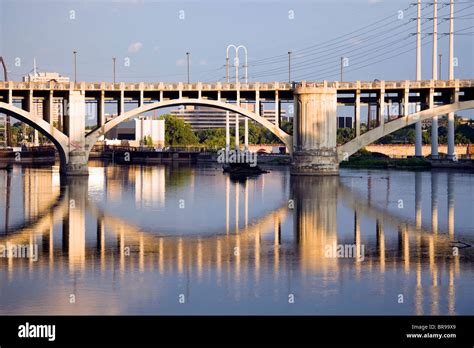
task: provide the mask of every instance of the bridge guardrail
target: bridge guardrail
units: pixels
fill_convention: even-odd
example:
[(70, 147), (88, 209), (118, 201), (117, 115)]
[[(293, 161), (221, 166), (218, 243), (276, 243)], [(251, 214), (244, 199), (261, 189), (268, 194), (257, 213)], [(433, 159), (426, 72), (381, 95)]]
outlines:
[[(41, 90), (67, 90), (74, 89), (78, 90), (82, 89), (87, 90), (114, 90), (118, 91), (122, 89), (130, 91), (135, 90), (181, 90), (255, 90), (288, 90), (292, 89), (292, 84), (285, 82), (278, 82), (262, 83), (256, 82), (243, 84), (239, 83), (194, 83), (190, 84), (176, 83), (120, 83), (96, 82), (59, 82), (52, 80), (48, 82), (1, 81), (0, 82), (0, 89), (13, 89), (26, 90), (30, 89)], [(326, 87), (344, 89), (377, 89), (383, 86), (387, 89), (400, 88), (427, 88), (436, 87), (440, 88), (469, 87), (474, 87), (474, 79), (468, 80), (453, 80), (393, 81), (357, 81), (353, 82), (321, 81), (309, 82), (305, 81), (295, 84), (299, 86), (316, 87), (321, 88)]]

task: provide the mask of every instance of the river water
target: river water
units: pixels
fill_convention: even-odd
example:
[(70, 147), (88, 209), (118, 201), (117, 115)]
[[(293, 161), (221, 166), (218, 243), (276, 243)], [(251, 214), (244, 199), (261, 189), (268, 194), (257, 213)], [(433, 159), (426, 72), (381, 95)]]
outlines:
[(56, 168), (36, 168), (14, 167), (12, 172), (0, 171), (0, 189), (4, 192), (0, 205), (0, 308), (0, 314), (299, 314), (321, 315), (342, 314), (469, 314), (474, 315), (474, 174), (465, 172), (420, 172), (385, 170), (342, 170), (339, 177), (291, 177), (287, 167), (270, 168), (270, 173), (247, 179), (230, 178), (217, 166), (158, 165), (148, 166), (119, 166), (95, 162), (91, 164), (90, 177), (61, 180)]

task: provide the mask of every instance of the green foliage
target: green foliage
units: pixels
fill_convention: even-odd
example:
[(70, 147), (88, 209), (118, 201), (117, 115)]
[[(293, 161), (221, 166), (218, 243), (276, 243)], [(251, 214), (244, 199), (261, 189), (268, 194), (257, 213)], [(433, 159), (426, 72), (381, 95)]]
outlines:
[(144, 146), (153, 147), (153, 141), (151, 136), (150, 135), (143, 137), (143, 144)]
[[(200, 143), (203, 144), (212, 149), (217, 149), (225, 147), (225, 128), (213, 128), (215, 129), (200, 130), (195, 133)], [(281, 143), (281, 140), (268, 130), (259, 124), (251, 121), (248, 123), (249, 135), (249, 144), (272, 144)], [(281, 127), (286, 133), (292, 134), (293, 128), (292, 122), (282, 121)], [(245, 127), (239, 127), (239, 139), (240, 143), (244, 143)], [(235, 142), (235, 128), (231, 127), (230, 132), (231, 137), (230, 141), (231, 147)]]
[(192, 130), (190, 125), (183, 120), (175, 116), (171, 115), (163, 115), (159, 118), (165, 120), (165, 144), (172, 146), (179, 146), (194, 145), (198, 143), (198, 139)]
[(355, 129), (353, 128), (338, 128), (337, 131), (337, 144), (344, 144), (353, 139), (354, 137), (355, 139)]

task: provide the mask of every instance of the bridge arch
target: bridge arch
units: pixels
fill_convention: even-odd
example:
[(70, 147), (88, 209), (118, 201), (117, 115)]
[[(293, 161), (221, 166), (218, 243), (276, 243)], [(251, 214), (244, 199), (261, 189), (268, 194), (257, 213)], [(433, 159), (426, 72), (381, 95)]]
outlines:
[(339, 162), (344, 160), (362, 148), (387, 135), (417, 122), (453, 112), (474, 108), (474, 100), (468, 101), (459, 102), (420, 111), (398, 119), (391, 121), (371, 130), (348, 142), (338, 147), (338, 158)]
[(52, 125), (40, 117), (34, 116), (29, 112), (14, 106), (13, 105), (0, 102), (0, 112), (8, 115), (18, 120), (27, 124), (38, 131), (49, 139), (55, 146), (59, 154), (62, 168), (68, 161), (68, 154), (69, 140), (67, 136)]
[(263, 117), (258, 115), (255, 113), (241, 107), (219, 101), (202, 99), (173, 99), (175, 100), (170, 100), (147, 104), (142, 105), (142, 106), (126, 112), (118, 116), (86, 135), (86, 148), (89, 153), (100, 136), (105, 134), (113, 128), (121, 123), (129, 120), (140, 115), (141, 114), (153, 110), (165, 107), (184, 105), (196, 105), (209, 106), (236, 113), (249, 118), (255, 121), (269, 130), (285, 144), (289, 152), (292, 153), (293, 149), (293, 145), (292, 136), (288, 134), (278, 127)]

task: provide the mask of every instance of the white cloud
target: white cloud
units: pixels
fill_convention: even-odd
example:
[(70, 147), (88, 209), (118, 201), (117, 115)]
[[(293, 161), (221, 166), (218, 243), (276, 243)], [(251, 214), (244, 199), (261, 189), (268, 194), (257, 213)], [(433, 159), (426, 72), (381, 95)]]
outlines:
[(143, 45), (141, 42), (135, 42), (131, 44), (130, 44), (128, 48), (128, 52), (131, 53), (136, 53), (142, 49)]

